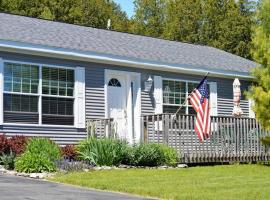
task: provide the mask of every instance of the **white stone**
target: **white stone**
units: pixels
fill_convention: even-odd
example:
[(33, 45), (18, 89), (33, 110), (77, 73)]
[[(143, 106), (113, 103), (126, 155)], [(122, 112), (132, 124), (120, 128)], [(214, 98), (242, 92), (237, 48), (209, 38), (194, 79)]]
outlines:
[(184, 164), (179, 164), (178, 163), (177, 168), (188, 168), (188, 165)]
[(11, 175), (16, 175), (17, 173), (17, 172), (12, 170), (8, 170), (7, 169), (6, 174)]
[(83, 169), (84, 172), (89, 172), (89, 169)]
[(102, 169), (105, 170), (111, 170), (113, 168), (109, 166), (103, 166)]
[(39, 175), (36, 173), (30, 173), (30, 177), (29, 175), (30, 178), (35, 178), (35, 179), (39, 178)]
[(97, 167), (99, 166), (92, 168), (97, 171), (101, 170), (103, 168), (101, 167)]
[(162, 169), (167, 169), (169, 167), (167, 166), (163, 165), (165, 166), (160, 166), (157, 168)]
[(43, 179), (47, 177), (48, 177), (48, 173), (44, 173), (46, 172), (42, 173), (39, 173), (38, 176), (39, 179)]
[(30, 175), (27, 173), (21, 172), (23, 173), (17, 173), (17, 176), (29, 177)]

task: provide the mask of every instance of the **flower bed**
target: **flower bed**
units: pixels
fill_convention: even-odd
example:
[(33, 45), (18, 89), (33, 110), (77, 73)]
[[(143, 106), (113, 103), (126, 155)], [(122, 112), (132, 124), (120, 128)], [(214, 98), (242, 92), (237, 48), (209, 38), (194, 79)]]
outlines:
[(141, 168), (156, 169), (170, 169), (174, 167), (184, 167), (178, 165), (178, 155), (174, 149), (164, 145), (151, 143), (147, 144), (138, 144), (131, 147), (127, 142), (116, 139), (104, 139), (90, 138), (79, 143), (77, 146), (73, 145), (67, 145), (63, 147), (59, 147), (56, 143), (44, 138), (27, 138), (23, 136), (15, 136), (8, 138), (4, 135), (0, 135), (0, 165), (4, 165), (0, 169), (0, 173), (5, 173), (36, 178), (43, 178), (54, 172), (59, 171), (63, 172), (74, 171), (106, 170), (117, 169)]

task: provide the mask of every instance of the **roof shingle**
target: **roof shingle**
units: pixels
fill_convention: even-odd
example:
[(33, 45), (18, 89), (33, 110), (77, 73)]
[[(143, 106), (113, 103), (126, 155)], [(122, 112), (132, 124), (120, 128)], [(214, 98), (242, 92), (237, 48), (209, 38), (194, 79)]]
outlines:
[(8, 14), (0, 13), (0, 40), (11, 41), (15, 41), (33, 44), (49, 46), (81, 51), (88, 52), (100, 53), (104, 55), (117, 56), (127, 59), (137, 59), (143, 61), (158, 62), (162, 64), (185, 66), (195, 68), (209, 70), (221, 70), (233, 72), (242, 72), (247, 73), (257, 65), (254, 62), (212, 47), (165, 40), (142, 36), (118, 32), (62, 23), (38, 19), (14, 15)]

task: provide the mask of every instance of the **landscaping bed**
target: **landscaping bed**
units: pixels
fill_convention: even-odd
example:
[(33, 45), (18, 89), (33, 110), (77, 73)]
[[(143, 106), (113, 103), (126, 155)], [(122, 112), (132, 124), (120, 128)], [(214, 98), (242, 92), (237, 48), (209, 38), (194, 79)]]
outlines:
[(0, 173), (6, 173), (12, 175), (16, 175), (35, 178), (45, 178), (56, 172), (84, 171), (97, 170), (102, 170), (136, 168), (161, 168), (163, 169), (177, 167), (186, 167), (186, 165), (178, 165), (178, 160), (179, 156), (174, 149), (164, 145), (154, 143), (130, 145), (125, 141), (118, 139), (110, 139), (106, 138), (102, 139), (98, 139), (93, 137), (80, 142), (78, 145), (68, 145), (61, 147), (49, 139), (37, 137), (35, 138), (29, 138), (22, 136), (14, 136), (9, 138), (4, 135), (0, 135)]

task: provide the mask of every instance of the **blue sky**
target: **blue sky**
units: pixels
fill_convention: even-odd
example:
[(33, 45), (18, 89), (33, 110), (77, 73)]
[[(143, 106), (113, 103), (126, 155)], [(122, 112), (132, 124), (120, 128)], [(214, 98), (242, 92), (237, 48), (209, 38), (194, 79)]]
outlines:
[(116, 3), (117, 1), (118, 5), (119, 3), (123, 11), (124, 10), (126, 12), (129, 17), (130, 17), (132, 16), (134, 11), (133, 0), (114, 0)]

